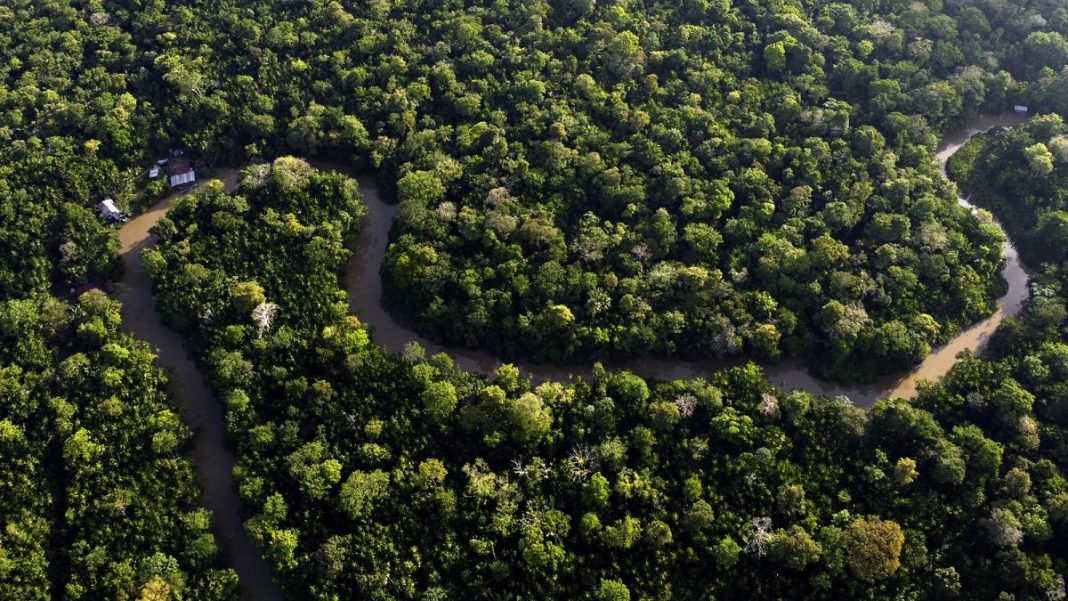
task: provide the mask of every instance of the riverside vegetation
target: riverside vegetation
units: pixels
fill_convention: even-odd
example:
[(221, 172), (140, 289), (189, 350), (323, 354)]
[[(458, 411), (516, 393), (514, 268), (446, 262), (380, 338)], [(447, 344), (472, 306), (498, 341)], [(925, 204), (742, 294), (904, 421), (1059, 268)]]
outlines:
[[(247, 524), (291, 596), (320, 598), (645, 598), (990, 598), (1037, 598), (1059, 591), (1064, 560), (1060, 539), (1068, 517), (1068, 485), (1061, 474), (1066, 442), (1061, 402), (1048, 401), (1047, 391), (1064, 385), (1057, 344), (1038, 347), (1023, 367), (1015, 357), (992, 361), (966, 357), (943, 382), (923, 388), (915, 401), (884, 400), (865, 413), (844, 400), (776, 390), (753, 365), (710, 374), (709, 378), (653, 384), (627, 372), (594, 371), (592, 381), (548, 382), (535, 387), (507, 365), (488, 379), (457, 370), (447, 355), (424, 356), (416, 346), (399, 356), (382, 352), (349, 310), (338, 276), (346, 260), (343, 241), (358, 223), (354, 179), (317, 172), (301, 160), (286, 158), (248, 170), (233, 196), (216, 187), (182, 200), (158, 225), (161, 245), (145, 255), (164, 314), (191, 337), (223, 400), (237, 449), (239, 489), (253, 514)], [(1022, 315), (1033, 320), (1035, 300)]]
[(0, 521), (0, 597), (7, 599), (150, 599), (185, 598), (211, 600), (232, 598), (236, 590), (237, 576), (223, 566), (211, 528), (211, 515), (199, 507), (192, 462), (185, 454), (190, 434), (168, 403), (165, 377), (153, 363), (154, 355), (146, 346), (119, 332), (119, 305), (101, 292), (92, 290), (71, 304), (47, 297), (8, 301), (0, 304)]
[[(1000, 291), (1000, 231), (957, 206), (930, 158), (940, 130), (1017, 101), (1047, 113), (1068, 111), (1068, 10), (1052, 2), (605, 1), (450, 3), (235, 0), (183, 2), (41, 0), (0, 6), (0, 438), (5, 484), (0, 495), (0, 593), (9, 598), (227, 598), (236, 594), (197, 499), (186, 439), (148, 350), (116, 330), (116, 309), (99, 291), (64, 301), (70, 288), (118, 275), (116, 236), (89, 209), (107, 195), (130, 207), (142, 165), (172, 146), (217, 163), (293, 154), (351, 157), (357, 169), (374, 169), (385, 193), (401, 202), (384, 276), (395, 308), (433, 338), (539, 357), (575, 360), (645, 354), (822, 357), (814, 369), (838, 379), (866, 379), (913, 364), (933, 346), (990, 311)], [(361, 210), (354, 183), (287, 158), (250, 171), (235, 195), (212, 186), (179, 205), (160, 229), (161, 247), (146, 256), (165, 316), (187, 336), (226, 406), (250, 532), (294, 598), (684, 598), (1063, 599), (1067, 516), (1063, 266), (1049, 249), (1064, 249), (1062, 125), (1049, 117), (958, 160), (961, 184), (1005, 221), (1038, 273), (1034, 299), (996, 336), (989, 358), (969, 358), (913, 400), (884, 400), (865, 413), (844, 400), (773, 389), (756, 367), (739, 367), (696, 380), (651, 383), (624, 372), (534, 387), (507, 366), (490, 379), (457, 371), (446, 357), (383, 354), (348, 311), (337, 277)], [(1020, 187), (1028, 202), (1007, 203)]]

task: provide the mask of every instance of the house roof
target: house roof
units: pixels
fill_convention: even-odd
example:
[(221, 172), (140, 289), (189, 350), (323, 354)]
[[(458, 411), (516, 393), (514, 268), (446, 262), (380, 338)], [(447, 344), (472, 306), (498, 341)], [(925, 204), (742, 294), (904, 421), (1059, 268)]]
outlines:
[(98, 203), (97, 207), (101, 215), (102, 216), (114, 219), (121, 219), (123, 215), (121, 211), (114, 203), (113, 199), (107, 198)]
[(191, 168), (186, 171), (179, 173), (173, 173), (169, 179), (171, 187), (175, 187), (185, 185), (196, 181), (195, 173)]

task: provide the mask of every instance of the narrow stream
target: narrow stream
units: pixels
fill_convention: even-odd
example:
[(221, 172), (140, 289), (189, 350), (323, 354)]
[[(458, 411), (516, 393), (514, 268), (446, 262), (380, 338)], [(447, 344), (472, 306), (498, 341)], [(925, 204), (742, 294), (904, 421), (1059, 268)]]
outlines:
[[(418, 341), (430, 353), (447, 352), (463, 370), (489, 374), (503, 362), (487, 351), (438, 345), (420, 336), (397, 320), (383, 304), (379, 271), (388, 243), (388, 235), (397, 206), (382, 202), (372, 179), (359, 178), (368, 212), (358, 244), (347, 268), (345, 280), (353, 313), (371, 327), (374, 340), (392, 352), (400, 352), (408, 341)], [(1011, 243), (1006, 243), (1003, 250), (1006, 262), (1003, 273), (1009, 284), (1008, 292), (998, 302), (997, 311), (991, 316), (960, 333), (944, 346), (932, 352), (919, 366), (907, 373), (888, 376), (870, 385), (844, 385), (813, 377), (801, 361), (789, 360), (764, 366), (768, 379), (786, 389), (803, 389), (825, 396), (848, 395), (858, 406), (870, 406), (876, 400), (890, 396), (913, 397), (919, 380), (935, 380), (949, 372), (959, 353), (965, 350), (979, 351), (1006, 316), (1015, 315), (1028, 294), (1028, 278)], [(684, 378), (707, 377), (717, 370), (742, 363), (744, 359), (720, 360), (683, 360), (643, 358), (606, 363), (608, 369), (625, 369), (649, 379), (670, 380)], [(936, 156), (944, 169), (946, 161), (971, 137), (995, 127), (1013, 126), (1025, 121), (1027, 117), (1010, 113), (977, 119), (971, 126), (947, 133)], [(564, 366), (521, 360), (512, 362), (536, 381), (565, 380), (572, 376), (588, 377), (592, 367), (578, 365)], [(328, 169), (343, 170), (335, 164), (323, 161), (316, 166)], [(976, 210), (967, 200), (960, 198), (959, 203)]]
[[(213, 513), (213, 529), (218, 543), (229, 559), (229, 566), (237, 571), (243, 601), (273, 601), (282, 599), (281, 591), (272, 580), (272, 571), (244, 529), (240, 508), (241, 504), (232, 473), (235, 460), (226, 443), (222, 406), (216, 399), (183, 344), (181, 336), (165, 325), (155, 307), (151, 281), (140, 259), (141, 252), (157, 243), (148, 231), (169, 209), (174, 199), (173, 195), (124, 225), (119, 234), (125, 271), (118, 299), (122, 302), (122, 328), (157, 349), (159, 364), (168, 370), (171, 396), (176, 401), (182, 419), (195, 432), (193, 457), (203, 505)], [(236, 174), (233, 170), (223, 170), (217, 173), (229, 190), (235, 188)]]
[[(226, 445), (223, 411), (184, 346), (180, 336), (165, 325), (155, 307), (151, 282), (140, 260), (140, 252), (156, 244), (149, 231), (171, 206), (173, 195), (123, 226), (120, 231), (121, 253), (126, 270), (120, 292), (123, 328), (158, 349), (159, 363), (170, 371), (170, 388), (184, 422), (195, 431), (193, 456), (204, 505), (213, 512), (215, 536), (239, 577), (244, 601), (280, 601), (282, 593), (272, 579), (272, 571), (244, 530), (238, 496), (232, 473), (235, 458)], [(406, 328), (383, 307), (380, 271), (396, 206), (383, 203), (371, 178), (359, 178), (368, 213), (344, 279), (353, 312), (372, 329), (374, 339), (392, 353), (401, 351), (407, 342), (417, 341), (431, 353), (448, 352), (462, 369), (487, 374), (496, 369), (502, 361), (486, 351), (439, 346)], [(929, 356), (915, 370), (865, 386), (842, 385), (817, 379), (800, 362), (790, 361), (764, 366), (769, 379), (787, 389), (803, 389), (825, 396), (846, 395), (862, 407), (888, 396), (911, 397), (920, 379), (934, 380), (949, 372), (958, 353), (966, 349), (978, 351), (1005, 317), (1016, 314), (1028, 294), (1028, 278), (1012, 245), (1007, 242), (1003, 251), (1006, 259), (1005, 276), (1010, 286), (1006, 295), (999, 300), (997, 313), (963, 332)], [(626, 369), (647, 378), (666, 380), (709, 376), (717, 369), (743, 361), (638, 359), (605, 365), (611, 369)], [(994, 127), (1017, 125), (1026, 118), (1011, 114), (981, 118), (973, 126), (947, 134), (937, 157), (944, 164), (971, 136)], [(565, 380), (572, 376), (589, 377), (590, 366), (560, 366), (518, 360), (515, 365), (536, 380)], [(237, 174), (233, 168), (216, 171), (228, 191), (236, 187)], [(328, 161), (312, 162), (320, 168), (341, 171), (348, 170)], [(964, 198), (959, 202), (975, 210)]]

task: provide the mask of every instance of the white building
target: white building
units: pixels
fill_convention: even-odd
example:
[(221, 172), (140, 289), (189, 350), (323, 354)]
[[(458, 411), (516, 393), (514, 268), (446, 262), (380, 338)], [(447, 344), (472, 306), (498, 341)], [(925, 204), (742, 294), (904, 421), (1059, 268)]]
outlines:
[(113, 199), (108, 198), (100, 202), (97, 207), (100, 213), (101, 217), (112, 220), (119, 221), (125, 220), (125, 216), (117, 207), (114, 203)]
[(172, 152), (167, 164), (167, 169), (169, 185), (171, 189), (189, 186), (196, 182), (195, 170), (191, 161), (185, 157), (183, 151), (172, 151)]
[(1015, 113), (1020, 114), (1025, 114), (1029, 112), (1029, 108), (1027, 106), (1021, 105), (1015, 105), (1014, 108)]
[(195, 183), (196, 179), (195, 172), (192, 168), (186, 170), (178, 173), (171, 173), (169, 176), (170, 187), (175, 188)]

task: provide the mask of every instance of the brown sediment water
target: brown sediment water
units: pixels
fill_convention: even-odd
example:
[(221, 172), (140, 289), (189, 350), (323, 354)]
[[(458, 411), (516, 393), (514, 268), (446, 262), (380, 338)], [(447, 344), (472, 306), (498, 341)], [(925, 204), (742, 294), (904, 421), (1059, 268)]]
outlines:
[[(193, 459), (205, 506), (213, 512), (215, 534), (240, 579), (243, 600), (281, 600), (281, 592), (272, 579), (272, 572), (242, 526), (240, 504), (232, 473), (235, 458), (226, 445), (223, 411), (184, 346), (180, 336), (165, 325), (155, 308), (151, 282), (140, 260), (140, 253), (156, 243), (148, 232), (172, 205), (173, 195), (123, 226), (119, 233), (126, 270), (120, 293), (124, 329), (158, 349), (159, 363), (171, 372), (170, 387), (184, 422), (195, 430)], [(383, 202), (371, 178), (360, 177), (359, 181), (368, 212), (344, 277), (352, 312), (371, 328), (374, 340), (390, 352), (400, 352), (408, 342), (418, 342), (430, 353), (447, 352), (462, 370), (490, 374), (503, 362), (487, 351), (442, 346), (420, 336), (397, 320), (383, 304), (380, 272), (396, 207)], [(823, 396), (846, 396), (859, 406), (868, 406), (881, 397), (913, 397), (920, 380), (935, 380), (949, 372), (962, 350), (979, 351), (1005, 317), (1015, 315), (1028, 295), (1028, 277), (1011, 242), (1003, 248), (1006, 263), (1003, 273), (1010, 287), (993, 315), (958, 334), (949, 343), (931, 353), (921, 364), (908, 373), (887, 377), (869, 385), (844, 385), (815, 378), (800, 361), (786, 361), (763, 367), (770, 380), (788, 390), (801, 389)], [(625, 369), (649, 379), (669, 380), (709, 376), (717, 370), (743, 361), (644, 359), (606, 363), (608, 369)], [(972, 136), (995, 127), (1018, 125), (1026, 117), (1010, 114), (979, 118), (971, 126), (946, 134), (937, 156), (942, 165)], [(564, 366), (526, 361), (511, 362), (536, 381), (565, 380), (573, 376), (589, 378), (592, 366)], [(228, 191), (236, 188), (237, 170), (228, 169), (217, 172)], [(311, 161), (315, 167), (349, 173), (343, 165), (328, 161)], [(977, 210), (963, 198), (958, 201), (973, 210)]]
[[(955, 363), (957, 355), (966, 350), (977, 352), (982, 350), (991, 336), (1006, 317), (1017, 315), (1029, 294), (1029, 276), (1012, 241), (1007, 237), (1002, 250), (1005, 262), (1002, 274), (1008, 284), (1007, 292), (997, 301), (997, 306), (994, 314), (959, 333), (945, 345), (935, 350), (918, 366), (910, 372), (891, 390), (884, 396), (911, 397), (916, 394), (916, 386), (921, 380), (933, 381), (947, 374)], [(995, 128), (1017, 126), (1027, 121), (1027, 114), (1008, 113), (999, 115), (983, 117), (968, 127), (953, 131), (945, 136), (936, 155), (945, 176), (947, 161), (972, 137)], [(958, 202), (974, 212), (980, 210), (964, 198), (958, 196)]]
[[(119, 298), (122, 303), (122, 328), (157, 349), (159, 364), (169, 371), (170, 392), (177, 405), (182, 419), (194, 431), (193, 454), (197, 480), (202, 492), (202, 504), (213, 513), (213, 529), (217, 541), (239, 578), (242, 599), (246, 601), (272, 601), (282, 599), (281, 591), (272, 580), (272, 571), (244, 529), (240, 511), (241, 505), (233, 476), (234, 456), (226, 445), (223, 410), (183, 345), (180, 335), (165, 325), (155, 307), (151, 281), (140, 259), (141, 251), (154, 246), (155, 240), (148, 232), (169, 209), (176, 196), (172, 195), (125, 224), (119, 233), (125, 273), (120, 286)], [(235, 187), (236, 173), (233, 169), (216, 172), (229, 190)]]
[[(856, 405), (869, 406), (881, 397), (913, 397), (921, 380), (936, 380), (950, 371), (959, 353), (968, 349), (978, 353), (1006, 316), (1015, 315), (1028, 295), (1028, 278), (1011, 243), (1007, 242), (1002, 250), (1006, 261), (1003, 273), (1008, 282), (1008, 291), (998, 302), (997, 311), (991, 316), (961, 332), (946, 344), (932, 352), (919, 366), (907, 373), (888, 376), (868, 385), (841, 384), (814, 377), (801, 361), (790, 360), (763, 366), (769, 380), (788, 390), (802, 389), (824, 396), (848, 396)], [(345, 278), (352, 312), (371, 327), (373, 339), (391, 352), (400, 352), (408, 342), (417, 341), (430, 353), (447, 352), (463, 370), (488, 374), (502, 364), (501, 359), (486, 351), (439, 345), (415, 333), (393, 316), (384, 305), (379, 271), (388, 245), (388, 237), (396, 207), (383, 202), (370, 179), (360, 179), (361, 187), (367, 207), (367, 215), (357, 246), (348, 266)], [(708, 377), (718, 369), (739, 364), (744, 360), (682, 360), (643, 358), (605, 363), (607, 369), (626, 369), (648, 379), (669, 380), (684, 378)], [(1024, 122), (1026, 115), (1007, 114), (979, 118), (968, 127), (947, 133), (936, 155), (944, 170), (946, 161), (971, 137), (996, 127), (1012, 126)], [(558, 365), (520, 360), (511, 362), (536, 381), (565, 380), (573, 376), (588, 377), (593, 369), (587, 365)], [(336, 165), (323, 161), (323, 168), (339, 169)], [(967, 200), (960, 198), (960, 204), (976, 210)]]

